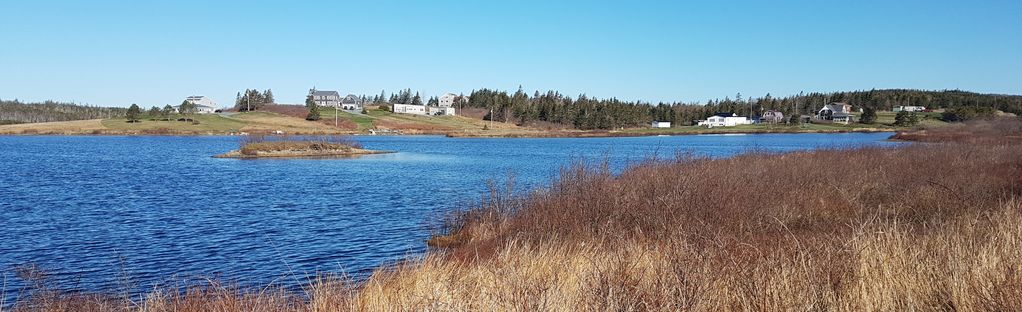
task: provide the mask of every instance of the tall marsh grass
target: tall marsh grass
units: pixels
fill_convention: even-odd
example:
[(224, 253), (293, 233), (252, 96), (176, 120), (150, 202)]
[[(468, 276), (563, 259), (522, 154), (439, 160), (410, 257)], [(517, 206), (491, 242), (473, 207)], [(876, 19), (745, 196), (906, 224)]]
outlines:
[(755, 153), (724, 159), (690, 157), (642, 163), (616, 176), (600, 164), (578, 164), (563, 170), (559, 178), (546, 189), (525, 194), (496, 189), (476, 207), (451, 219), (444, 246), (418, 259), (375, 272), (368, 280), (356, 285), (345, 279), (321, 279), (300, 293), (284, 291), (246, 292), (216, 285), (183, 292), (155, 290), (143, 300), (127, 300), (77, 294), (19, 302), (14, 310), (81, 311), (611, 311), (893, 311), (912, 310), (1009, 311), (1022, 309), (1022, 145), (995, 140), (967, 140), (973, 143), (916, 144), (897, 148), (869, 148), (772, 154)]
[(357, 141), (347, 136), (273, 136), (258, 134), (239, 136), (239, 151), (245, 155), (255, 155), (260, 152), (287, 151), (320, 150), (332, 150), (361, 149), (362, 145)]

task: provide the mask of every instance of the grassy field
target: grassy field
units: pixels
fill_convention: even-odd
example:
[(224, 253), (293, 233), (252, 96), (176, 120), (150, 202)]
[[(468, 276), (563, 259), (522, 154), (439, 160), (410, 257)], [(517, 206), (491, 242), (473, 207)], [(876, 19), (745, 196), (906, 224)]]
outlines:
[[(145, 119), (137, 123), (129, 123), (123, 118), (103, 120), (29, 124), (0, 125), (0, 134), (225, 134), (242, 132), (255, 133), (265, 133), (280, 131), (290, 134), (345, 134), (368, 133), (371, 129), (391, 131), (404, 134), (442, 134), (458, 137), (580, 137), (603, 136), (706, 134), (713, 133), (787, 133), (810, 132), (891, 131), (902, 131), (910, 128), (893, 126), (895, 113), (891, 112), (878, 112), (878, 121), (872, 125), (856, 124), (807, 124), (796, 126), (761, 124), (711, 128), (692, 126), (681, 126), (664, 129), (641, 128), (587, 131), (568, 129), (542, 129), (534, 127), (524, 127), (509, 123), (491, 122), (480, 119), (461, 116), (427, 116), (393, 113), (371, 107), (365, 114), (342, 111), (336, 111), (332, 108), (321, 108), (321, 121), (308, 121), (304, 119), (304, 107), (292, 105), (280, 105), (277, 112), (250, 112), (220, 115), (195, 115), (191, 117), (196, 122), (178, 121), (160, 121)], [(938, 127), (946, 124), (930, 113), (919, 122), (921, 127)], [(338, 119), (336, 127), (334, 121), (335, 112)]]
[(190, 117), (194, 122), (172, 120), (168, 121), (160, 121), (144, 119), (140, 122), (134, 123), (129, 123), (125, 118), (111, 119), (107, 119), (102, 121), (103, 126), (112, 132), (129, 132), (133, 131), (146, 132), (181, 133), (210, 133), (239, 132), (248, 124), (236, 119), (222, 117), (219, 115), (195, 115)]
[(222, 134), (246, 132), (253, 133), (267, 133), (279, 130), (289, 134), (341, 134), (352, 133), (348, 130), (336, 128), (325, 124), (279, 114), (264, 112), (248, 112), (228, 115), (200, 114), (188, 116), (193, 121), (176, 121), (183, 116), (174, 116), (169, 120), (155, 120), (144, 118), (138, 122), (130, 123), (124, 118), (78, 121), (6, 125), (0, 126), (0, 134), (169, 134), (192, 135)]
[(100, 132), (106, 129), (101, 119), (95, 119), (91, 120), (87, 120), (56, 122), (34, 123), (29, 123), (6, 125), (0, 126), (0, 134), (88, 134)]

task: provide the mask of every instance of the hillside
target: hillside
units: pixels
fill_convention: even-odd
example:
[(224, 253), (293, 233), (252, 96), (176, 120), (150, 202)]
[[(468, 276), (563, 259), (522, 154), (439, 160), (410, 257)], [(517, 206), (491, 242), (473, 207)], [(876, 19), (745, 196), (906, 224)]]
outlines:
[(339, 134), (349, 132), (322, 124), (305, 120), (272, 113), (258, 112), (224, 115), (196, 115), (188, 117), (193, 121), (178, 121), (176, 117), (169, 120), (163, 120), (143, 119), (136, 123), (128, 123), (124, 117), (104, 119), (7, 125), (0, 126), (0, 134), (94, 134), (117, 135), (144, 134), (210, 135), (214, 135), (246, 132), (251, 133), (268, 133), (276, 131), (282, 131), (289, 134)]
[(503, 123), (489, 123), (479, 119), (460, 116), (424, 116), (396, 114), (373, 108), (365, 114), (337, 111), (337, 127), (334, 122), (335, 111), (330, 108), (321, 109), (322, 119), (318, 121), (309, 121), (297, 116), (305, 114), (283, 105), (268, 110), (282, 113), (262, 111), (187, 116), (192, 121), (177, 121), (185, 116), (176, 115), (168, 119), (143, 117), (140, 122), (130, 123), (123, 117), (86, 120), (0, 125), (0, 134), (92, 134), (115, 135), (148, 134), (199, 135), (217, 135), (243, 133), (272, 133), (278, 131), (288, 134), (368, 134), (372, 130), (377, 133), (386, 134), (445, 134), (481, 132), (485, 126), (494, 130), (484, 130), (493, 135), (506, 135), (535, 132), (529, 129)]
[(40, 103), (24, 103), (17, 100), (10, 101), (4, 100), (0, 100), (0, 124), (49, 122), (112, 118), (122, 116), (126, 113), (126, 108), (106, 107), (100, 107), (67, 103), (48, 101)]

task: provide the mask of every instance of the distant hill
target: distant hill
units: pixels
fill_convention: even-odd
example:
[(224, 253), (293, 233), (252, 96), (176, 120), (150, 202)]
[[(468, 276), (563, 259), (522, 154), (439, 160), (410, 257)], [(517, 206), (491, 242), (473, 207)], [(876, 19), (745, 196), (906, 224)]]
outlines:
[(25, 103), (15, 100), (11, 101), (7, 100), (0, 100), (0, 124), (31, 123), (65, 121), (112, 118), (125, 116), (127, 108), (105, 107), (100, 107), (67, 103), (48, 101), (40, 103)]

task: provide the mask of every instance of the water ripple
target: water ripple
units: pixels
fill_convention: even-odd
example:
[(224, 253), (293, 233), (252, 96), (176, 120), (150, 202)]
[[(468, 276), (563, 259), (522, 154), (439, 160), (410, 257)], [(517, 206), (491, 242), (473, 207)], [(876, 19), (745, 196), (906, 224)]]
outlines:
[(0, 137), (0, 256), (0, 270), (8, 279), (7, 297), (26, 285), (14, 277), (14, 266), (33, 262), (48, 272), (55, 283), (67, 288), (113, 291), (118, 290), (145, 291), (156, 285), (186, 285), (193, 279), (218, 276), (246, 286), (263, 286), (270, 283), (295, 288), (307, 276), (326, 271), (364, 277), (374, 268), (422, 253), (430, 222), (443, 213), (480, 197), (489, 179), (502, 180), (513, 170), (519, 187), (543, 186), (574, 157), (609, 158), (616, 169), (656, 153), (672, 155), (674, 150), (690, 150), (712, 156), (726, 156), (751, 149), (773, 151), (882, 144), (888, 134), (783, 134), (748, 136), (709, 136), (585, 139), (455, 139), (439, 137), (358, 137), (366, 148), (397, 151), (401, 153), (350, 159), (316, 160), (265, 160), (241, 161), (208, 157), (237, 147), (235, 137), (73, 137), (39, 136)]

